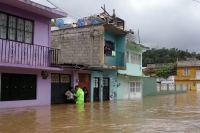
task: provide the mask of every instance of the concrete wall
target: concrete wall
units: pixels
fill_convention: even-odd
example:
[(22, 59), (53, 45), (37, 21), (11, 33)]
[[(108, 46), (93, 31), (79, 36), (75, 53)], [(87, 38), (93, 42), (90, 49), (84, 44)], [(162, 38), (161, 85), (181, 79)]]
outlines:
[(0, 67), (0, 100), (1, 98), (1, 73), (5, 73), (22, 74), (32, 74), (37, 75), (37, 87), (36, 100), (28, 100), (10, 101), (0, 101), (0, 108), (5, 108), (18, 107), (33, 106), (46, 105), (50, 105), (51, 103), (51, 73), (60, 74), (69, 74), (71, 78), (71, 87), (74, 87), (79, 84), (76, 81), (77, 78), (78, 80), (78, 74), (81, 73), (85, 73), (90, 74), (91, 72), (92, 71), (80, 70), (61, 69), (59, 71), (57, 70), (49, 70), (48, 73), (48, 78), (46, 79), (42, 79), (41, 75), (41, 71), (43, 71), (39, 69), (37, 70), (33, 69), (17, 68), (13, 69), (12, 67), (8, 68), (9, 67)]
[(121, 67), (125, 66), (125, 51), (126, 47), (125, 43), (126, 39), (126, 35), (115, 35), (105, 32), (104, 39), (105, 39), (104, 44), (105, 46), (105, 41), (108, 40), (106, 41), (110, 41), (114, 43), (114, 49), (115, 47), (114, 51), (116, 51), (116, 56), (107, 56), (107, 64), (111, 66), (123, 66)]
[[(128, 44), (130, 45), (127, 45), (126, 49), (127, 49), (128, 52), (129, 50), (129, 55), (128, 59), (129, 57), (129, 61), (130, 62), (126, 63), (126, 70), (119, 70), (118, 73), (123, 74), (125, 74), (133, 76), (142, 76), (142, 49), (140, 47), (132, 45)], [(132, 64), (131, 61), (131, 52), (134, 53), (139, 54), (141, 56), (140, 65), (136, 64)]]
[(157, 94), (157, 86), (155, 85), (157, 85), (156, 81), (157, 83), (157, 78), (153, 77), (142, 77), (143, 86), (143, 90), (142, 94), (143, 98), (145, 96), (151, 96)]
[(133, 81), (137, 82), (141, 82), (141, 93), (143, 91), (142, 86), (141, 77), (128, 76), (128, 77), (125, 76), (121, 74), (118, 74), (118, 85), (120, 82), (120, 86), (118, 87), (117, 88), (117, 99), (124, 99), (125, 89), (124, 84), (126, 79), (128, 83), (128, 85), (127, 90), (128, 88), (127, 92), (128, 94), (128, 98), (130, 98), (130, 82)]
[(1, 3), (0, 6), (0, 11), (3, 12), (8, 13), (12, 15), (13, 15), (27, 19), (35, 21), (34, 22), (34, 34), (33, 43), (38, 45), (47, 46), (51, 46), (50, 38), (51, 32), (51, 19), (40, 15), (25, 11), (25, 10), (20, 9), (6, 5)]
[[(1, 67), (0, 72), (0, 81), (1, 81), (1, 73), (6, 73), (23, 74), (32, 74), (37, 75), (37, 95), (36, 100), (29, 100), (11, 101), (0, 101), (0, 108), (20, 107), (28, 106), (43, 105), (50, 105), (51, 101), (50, 102), (51, 90), (51, 77), (50, 73), (47, 79), (42, 79), (41, 75), (41, 71), (39, 70), (32, 70), (28, 69), (14, 68), (16, 69), (11, 68)], [(0, 82), (0, 86), (1, 86), (1, 82)]]
[[(117, 94), (117, 72), (115, 71), (103, 70), (105, 71), (101, 72), (96, 71), (95, 73), (95, 71), (91, 73), (91, 78), (90, 87), (91, 85), (90, 89), (91, 87), (90, 94), (90, 101), (93, 102), (93, 96), (94, 90), (92, 89), (94, 89), (93, 85), (94, 87), (93, 82), (95, 77), (98, 78), (99, 78), (100, 85), (99, 92), (100, 97), (100, 101), (103, 101), (103, 77), (109, 78), (109, 84), (110, 82), (109, 86), (110, 84), (109, 89), (110, 89), (109, 91), (109, 95), (114, 95), (114, 90)], [(112, 98), (115, 100), (116, 98), (117, 97)], [(110, 100), (112, 99), (111, 97)]]
[(157, 90), (157, 86), (156, 79), (155, 77), (142, 77), (143, 87), (143, 94), (142, 92), (143, 97), (148, 96), (156, 96), (161, 95), (176, 94), (183, 93), (187, 93), (187, 90), (170, 91), (162, 91), (158, 92)]
[(62, 63), (73, 64), (98, 66), (102, 66), (104, 62), (103, 57), (103, 47), (104, 47), (103, 43), (104, 33), (104, 28), (101, 24), (96, 26), (91, 26), (75, 28), (65, 29), (60, 30), (52, 32), (52, 40), (51, 38), (52, 43), (52, 47), (58, 48), (61, 49), (61, 55), (60, 62)]
[[(188, 90), (194, 91), (192, 90), (196, 91), (197, 89), (196, 83), (199, 83), (200, 81), (200, 79), (195, 79), (197, 78), (196, 74), (196, 70), (199, 69), (200, 69), (200, 67), (197, 66), (193, 67), (187, 66), (189, 67), (177, 67), (177, 75), (175, 77), (175, 84), (188, 84)], [(188, 69), (189, 73), (188, 77), (187, 75), (186, 77), (183, 73), (184, 69)]]

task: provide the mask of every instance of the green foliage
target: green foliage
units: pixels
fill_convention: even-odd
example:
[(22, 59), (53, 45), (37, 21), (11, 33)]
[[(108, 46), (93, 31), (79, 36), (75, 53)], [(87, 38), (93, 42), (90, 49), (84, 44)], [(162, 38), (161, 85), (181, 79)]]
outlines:
[(56, 25), (54, 21), (51, 21), (51, 26), (56, 26)]
[(156, 72), (156, 76), (159, 76), (157, 77), (167, 79), (168, 77), (174, 75), (172, 76), (176, 75), (177, 70), (176, 72), (177, 69), (177, 63), (175, 63), (171, 66), (167, 67), (163, 67), (157, 70)]
[(154, 49), (148, 50), (144, 52), (143, 51), (142, 62), (142, 66), (145, 67), (147, 66), (147, 64), (165, 63), (170, 63), (178, 61), (177, 60), (177, 59), (181, 60), (185, 60), (186, 58), (190, 58), (195, 57), (200, 58), (200, 54), (195, 55), (193, 51), (193, 53), (186, 52), (188, 51), (178, 50), (177, 48), (173, 48), (169, 49), (161, 48), (163, 49)]

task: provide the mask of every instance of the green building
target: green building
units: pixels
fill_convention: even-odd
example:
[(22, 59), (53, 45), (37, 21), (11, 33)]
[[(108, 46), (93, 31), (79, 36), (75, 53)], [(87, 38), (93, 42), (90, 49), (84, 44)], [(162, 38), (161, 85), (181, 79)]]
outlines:
[[(142, 97), (143, 86), (142, 71), (142, 51), (150, 49), (138, 43), (137, 43), (133, 40), (134, 36), (133, 34), (129, 34), (127, 35), (126, 52), (126, 70), (118, 70), (118, 74), (117, 95), (117, 99), (130, 99), (140, 97)], [(156, 86), (156, 81), (155, 84)]]

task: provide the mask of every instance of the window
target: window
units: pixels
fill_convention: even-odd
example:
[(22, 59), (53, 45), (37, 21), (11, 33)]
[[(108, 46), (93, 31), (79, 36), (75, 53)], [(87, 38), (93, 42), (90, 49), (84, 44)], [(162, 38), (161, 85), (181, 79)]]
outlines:
[(105, 55), (108, 56), (112, 56), (112, 51), (116, 51), (114, 49), (114, 43), (110, 41), (105, 41), (104, 52)]
[(129, 63), (129, 51), (126, 51), (126, 63)]
[(0, 38), (15, 41), (27, 43), (33, 43), (33, 21), (28, 20), (11, 15), (3, 13), (0, 12)]
[(200, 79), (200, 69), (197, 69), (196, 72), (196, 79)]
[(132, 53), (131, 51), (131, 64), (136, 64), (140, 65), (141, 63), (141, 56), (138, 54)]
[(189, 69), (184, 69), (183, 72), (184, 77), (185, 76), (189, 76), (190, 74), (190, 73)]
[(136, 92), (140, 92), (140, 82), (130, 82), (130, 91), (131, 93)]

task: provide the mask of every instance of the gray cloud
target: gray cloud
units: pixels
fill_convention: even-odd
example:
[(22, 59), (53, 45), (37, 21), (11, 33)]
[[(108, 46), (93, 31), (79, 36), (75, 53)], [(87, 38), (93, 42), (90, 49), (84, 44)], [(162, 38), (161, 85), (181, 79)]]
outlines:
[[(191, 52), (195, 51), (199, 54), (200, 44), (200, 14), (199, 16), (200, 8), (200, 3), (195, 2), (191, 0), (99, 0), (101, 1), (93, 0), (86, 0), (82, 1), (78, 0), (50, 0), (63, 7), (69, 11), (71, 11), (79, 15), (77, 17), (83, 17), (91, 15), (102, 12), (101, 6), (106, 4), (106, 8), (109, 13), (112, 14), (112, 9), (115, 9), (118, 17), (120, 17), (126, 21), (126, 29), (133, 29), (137, 33), (138, 28), (140, 32), (141, 41), (142, 43), (151, 47), (156, 47), (160, 48), (164, 47), (169, 48), (175, 47), (183, 50), (187, 49)], [(48, 6), (54, 7), (45, 0), (32, 0), (34, 1)], [(66, 21), (74, 21), (73, 19), (67, 18)]]

